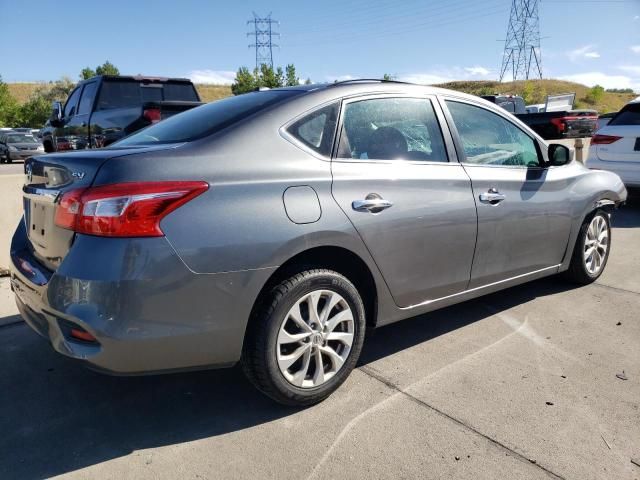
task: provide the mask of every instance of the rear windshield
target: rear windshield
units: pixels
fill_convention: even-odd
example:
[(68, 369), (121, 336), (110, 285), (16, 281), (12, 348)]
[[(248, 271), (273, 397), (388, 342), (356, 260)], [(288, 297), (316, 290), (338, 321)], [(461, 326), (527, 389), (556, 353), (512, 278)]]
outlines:
[(32, 135), (20, 134), (9, 134), (6, 141), (8, 143), (38, 143), (38, 142)]
[(162, 143), (178, 143), (192, 141), (215, 133), (246, 118), (251, 115), (301, 93), (301, 91), (285, 90), (275, 90), (271, 91), (254, 92), (227, 98), (198, 107), (176, 115), (131, 135), (120, 141), (111, 144), (115, 147), (139, 145), (150, 145)]
[(608, 125), (633, 125), (635, 126), (640, 125), (640, 102), (626, 105), (609, 123)]
[(173, 82), (164, 83), (158, 82), (149, 82), (130, 80), (103, 81), (100, 92), (97, 110), (105, 110), (117, 108), (135, 107), (140, 106), (145, 102), (156, 101), (199, 101), (197, 94), (193, 85), (189, 83)]

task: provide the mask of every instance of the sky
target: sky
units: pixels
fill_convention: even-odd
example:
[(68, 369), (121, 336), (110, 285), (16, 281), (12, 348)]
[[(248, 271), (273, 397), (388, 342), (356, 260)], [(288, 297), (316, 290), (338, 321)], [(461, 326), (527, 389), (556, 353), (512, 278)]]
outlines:
[[(353, 78), (378, 78), (387, 73), (398, 79), (420, 83), (437, 83), (453, 80), (498, 79), (512, 0), (362, 0), (284, 1), (109, 0), (105, 2), (65, 0), (0, 0), (0, 74), (6, 82), (55, 80), (64, 75), (76, 79), (83, 66), (93, 67), (109, 59), (124, 74), (188, 77), (199, 83), (231, 83), (239, 66), (255, 67), (255, 51), (249, 48), (252, 12), (278, 20), (273, 29), (281, 34), (274, 38), (274, 65), (294, 64), (301, 78), (321, 82)], [(607, 88), (632, 88), (640, 92), (640, 0), (542, 0), (539, 6), (543, 77), (572, 80), (589, 85), (599, 84)]]

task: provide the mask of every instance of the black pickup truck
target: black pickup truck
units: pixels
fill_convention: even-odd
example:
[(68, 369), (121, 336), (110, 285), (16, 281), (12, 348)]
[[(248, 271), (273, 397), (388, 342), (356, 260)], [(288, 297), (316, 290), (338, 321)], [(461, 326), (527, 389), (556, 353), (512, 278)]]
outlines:
[[(500, 106), (516, 116), (533, 130), (545, 139), (550, 140), (566, 138), (592, 137), (598, 127), (598, 113), (594, 110), (576, 110), (572, 109), (559, 111), (548, 111), (528, 113), (523, 98), (515, 95), (483, 95), (482, 98)], [(561, 95), (557, 97), (566, 97), (570, 95)], [(570, 103), (573, 104), (573, 96)]]
[(54, 102), (52, 114), (42, 131), (42, 141), (46, 152), (103, 147), (136, 131), (170, 116), (202, 104), (194, 85), (188, 79), (174, 79), (155, 77), (129, 76), (95, 76), (90, 79), (79, 82), (63, 106), (60, 102)]

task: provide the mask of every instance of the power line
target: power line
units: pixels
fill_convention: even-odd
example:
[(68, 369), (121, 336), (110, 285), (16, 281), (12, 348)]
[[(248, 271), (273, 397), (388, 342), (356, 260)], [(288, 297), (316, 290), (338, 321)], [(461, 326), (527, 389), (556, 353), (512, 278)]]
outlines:
[(249, 48), (255, 48), (256, 54), (256, 68), (260, 68), (261, 64), (265, 64), (272, 68), (273, 66), (273, 47), (278, 47), (279, 45), (272, 43), (273, 37), (279, 37), (279, 33), (272, 30), (274, 24), (279, 26), (279, 22), (271, 18), (271, 13), (265, 17), (260, 17), (253, 11), (254, 19), (247, 21), (248, 25), (253, 24), (253, 31), (247, 33), (247, 37), (254, 37), (254, 43), (249, 45)]
[(540, 0), (512, 0), (510, 16), (500, 72), (499, 80), (502, 81), (507, 71), (511, 70), (513, 80), (529, 79), (532, 74), (541, 79), (542, 75), (538, 8)]

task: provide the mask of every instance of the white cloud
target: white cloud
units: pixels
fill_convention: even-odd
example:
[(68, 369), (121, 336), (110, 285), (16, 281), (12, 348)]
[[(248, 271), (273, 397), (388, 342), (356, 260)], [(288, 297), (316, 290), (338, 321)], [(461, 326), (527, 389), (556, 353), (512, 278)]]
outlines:
[(479, 66), (475, 66), (473, 67), (465, 67), (464, 70), (468, 72), (470, 75), (475, 76), (485, 76), (489, 75), (490, 71), (487, 68)]
[(629, 47), (631, 48), (630, 49), (633, 53), (640, 54), (640, 45), (634, 45)]
[(611, 75), (601, 72), (597, 72), (589, 72), (557, 76), (560, 79), (583, 84), (589, 86), (600, 85), (606, 88), (631, 88), (637, 91), (640, 90), (640, 77), (632, 77), (625, 75)]
[(633, 21), (637, 21), (640, 20), (640, 15), (636, 15), (635, 17), (634, 15)]
[(358, 78), (358, 77), (349, 74), (346, 74), (342, 75), (326, 75), (325, 77), (325, 81), (327, 82), (342, 81), (352, 80)]
[(236, 72), (232, 71), (197, 70), (192, 70), (187, 76), (193, 83), (216, 84), (232, 84), (235, 78)]
[(630, 65), (625, 65), (617, 67), (620, 70), (636, 76), (640, 77), (640, 66)]
[(600, 54), (594, 50), (594, 45), (587, 45), (582, 47), (571, 50), (566, 52), (566, 56), (573, 62), (575, 62), (585, 58), (591, 59), (596, 58), (600, 58)]
[(398, 75), (399, 80), (413, 83), (430, 85), (444, 83), (459, 80), (482, 80), (493, 79), (493, 73), (488, 69), (478, 65), (470, 67), (462, 67), (440, 68), (425, 72), (421, 72), (409, 73)]

